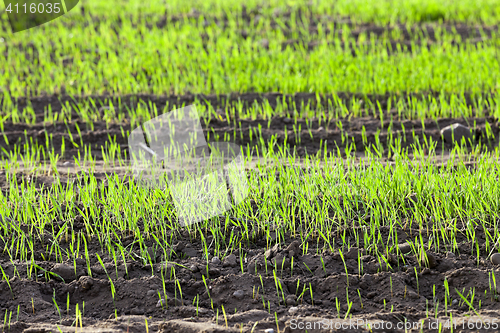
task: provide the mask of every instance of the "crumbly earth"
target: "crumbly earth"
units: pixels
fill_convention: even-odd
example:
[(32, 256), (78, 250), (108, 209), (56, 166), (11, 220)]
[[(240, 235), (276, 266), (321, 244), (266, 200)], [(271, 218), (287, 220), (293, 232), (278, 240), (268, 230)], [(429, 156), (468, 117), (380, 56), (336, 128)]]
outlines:
[[(480, 245), (480, 257), (471, 257), (471, 246), (463, 228), (458, 230), (456, 250), (442, 248), (436, 252), (428, 252), (428, 267), (403, 243), (422, 234), (424, 244), (430, 239), (427, 230), (411, 229), (409, 221), (402, 221), (396, 230), (402, 256), (386, 256), (387, 262), (377, 260), (373, 253), (383, 254), (385, 249), (342, 248), (342, 255), (338, 252), (343, 237), (351, 244), (357, 244), (351, 229), (334, 234), (334, 251), (326, 250), (320, 236), (313, 235), (314, 242), (302, 243), (300, 235), (287, 234), (279, 246), (267, 244), (264, 235), (256, 230), (254, 238), (241, 246), (241, 250), (217, 259), (203, 257), (201, 243), (182, 230), (166, 236), (174, 246), (170, 254), (155, 252), (152, 239), (145, 239), (145, 245), (154, 260), (149, 266), (140, 264), (141, 251), (134, 245), (135, 237), (126, 232), (116, 236), (106, 235), (130, 248), (131, 257), (125, 262), (112, 259), (96, 238), (87, 237), (89, 263), (80, 258), (58, 264), (54, 258), (46, 260), (38, 253), (52, 243), (49, 234), (35, 235), (34, 259), (39, 269), (30, 272), (25, 260), (12, 260), (4, 253), (0, 253), (0, 266), (9, 280), (0, 282), (0, 316), (7, 314), (2, 327), (5, 332), (168, 332), (192, 333), (211, 332), (264, 332), (267, 328), (277, 332), (422, 332), (443, 332), (500, 331), (500, 283), (492, 278), (500, 276), (500, 268), (487, 260), (484, 230), (478, 229), (475, 235)], [(330, 152), (345, 145), (343, 135), (353, 139), (359, 151), (376, 143), (375, 134), (380, 130), (380, 142), (385, 146), (391, 117), (393, 135), (403, 137), (402, 147), (411, 147), (416, 138), (430, 137), (446, 151), (454, 146), (441, 140), (440, 129), (453, 123), (476, 124), (475, 138), (492, 147), (498, 146), (498, 139), (488, 141), (485, 130), (490, 124), (494, 135), (498, 137), (498, 124), (487, 109), (483, 118), (446, 118), (426, 121), (400, 119), (396, 111), (384, 112), (384, 121), (375, 116), (335, 119), (329, 126), (318, 124), (318, 118), (298, 121), (302, 129), (300, 143), (294, 139), (292, 114), (266, 119), (225, 119), (224, 113), (208, 122), (202, 121), (204, 132), (231, 138), (240, 146), (253, 145), (249, 133), (260, 124), (264, 141), (276, 134), (280, 145), (286, 140), (301, 156), (317, 152), (321, 147), (320, 140), (327, 141)], [(119, 96), (93, 96), (101, 113), (92, 130), (78, 118), (77, 112), (72, 110), (72, 123), (43, 124), (45, 109), (50, 105), (53, 112), (59, 112), (64, 104), (74, 101), (69, 95), (43, 96), (14, 100), (21, 111), (28, 104), (32, 106), (36, 117), (34, 125), (5, 123), (2, 135), (10, 144), (0, 139), (0, 147), (11, 152), (14, 143), (22, 144), (32, 139), (44, 145), (47, 133), (52, 134), (55, 151), (61, 150), (62, 137), (68, 143), (71, 137), (78, 137), (80, 128), (83, 143), (92, 145), (94, 159), (102, 163), (101, 147), (113, 136), (123, 150), (127, 150), (127, 138), (123, 133), (131, 129), (127, 117), (121, 124), (104, 122), (105, 106), (111, 102), (132, 108), (141, 100), (162, 110), (165, 104), (190, 105), (195, 99), (207, 101), (217, 110), (241, 100), (244, 108), (267, 101), (272, 108), (285, 98), (290, 106), (311, 103), (313, 110), (318, 96), (314, 93), (286, 95), (275, 93), (234, 93), (227, 96), (191, 95), (165, 97), (149, 95)], [(409, 36), (417, 27), (407, 28), (402, 24), (391, 28), (356, 24), (353, 37), (365, 32), (379, 36), (391, 29), (402, 29), (403, 39), (386, 43), (392, 54), (397, 43), (410, 52), (414, 44)], [(443, 26), (448, 31), (454, 30), (469, 44), (481, 43), (480, 30), (488, 37), (499, 28), (468, 26), (456, 23)], [(338, 98), (349, 102), (353, 97), (379, 103), (385, 111), (391, 96), (340, 93)], [(433, 24), (426, 24), (428, 45), (439, 42)], [(456, 292), (466, 293), (473, 288), (474, 292), (474, 308), (464, 302)], [(72, 223), (73, 230), (85, 236), (85, 225), (77, 216)], [(71, 161), (79, 152), (67, 144), (64, 160)], [(395, 235), (382, 227), (383, 243), (392, 243)], [(50, 185), (52, 177), (37, 177), (37, 186)], [(294, 47), (303, 41), (289, 39), (281, 47)], [(7, 191), (5, 175), (0, 171), (0, 188)], [(332, 101), (332, 96), (320, 96), (323, 107)], [(440, 92), (428, 91), (414, 96), (430, 95), (439, 98)], [(26, 236), (33, 235), (27, 225), (19, 225)], [(83, 315), (81, 322), (76, 322), (77, 304)], [(308, 50), (317, 47), (318, 42), (306, 42)], [(449, 284), (450, 296), (445, 296), (444, 280)], [(471, 96), (465, 94), (467, 105), (474, 107)], [(27, 51), (37, 55), (36, 47), (28, 45)], [(308, 29), (312, 33), (317, 32), (317, 22)], [(342, 123), (343, 134), (335, 124), (339, 119)], [(242, 136), (234, 125), (241, 121)], [(308, 123), (312, 125), (313, 138), (309, 136)], [(96, 175), (101, 183), (106, 175), (102, 173)], [(0, 248), (5, 248), (5, 240), (0, 237)], [(104, 269), (98, 261), (97, 254), (103, 259)], [(363, 126), (368, 142), (363, 143)], [(62, 65), (71, 64), (73, 60), (68, 58)], [(207, 241), (211, 241), (210, 233), (206, 232)], [(74, 97), (80, 101), (89, 97)], [(54, 221), (56, 233), (59, 224)], [(30, 175), (20, 174), (20, 179)]]
[[(192, 104), (197, 99), (209, 103), (216, 109), (219, 116), (200, 120), (204, 133), (211, 138), (225, 138), (243, 147), (252, 147), (263, 143), (256, 139), (255, 129), (259, 128), (264, 144), (271, 142), (271, 137), (275, 136), (277, 145), (285, 144), (299, 156), (316, 153), (326, 147), (328, 151), (337, 152), (337, 146), (342, 148), (351, 143), (355, 143), (357, 152), (363, 153), (366, 149), (377, 145), (376, 135), (379, 130), (379, 142), (382, 146), (384, 156), (388, 153), (387, 142), (389, 138), (401, 138), (401, 147), (411, 152), (417, 141), (421, 143), (426, 139), (437, 143), (437, 148), (449, 151), (455, 146), (452, 142), (446, 142), (439, 131), (455, 122), (472, 128), (473, 140), (482, 143), (484, 147), (491, 149), (499, 144), (499, 122), (486, 110), (486, 117), (470, 118), (448, 118), (420, 120), (400, 117), (395, 109), (384, 113), (382, 122), (379, 116), (346, 117), (330, 120), (320, 119), (320, 115), (306, 119), (299, 116), (296, 126), (291, 114), (264, 119), (243, 119), (237, 114), (228, 119), (222, 108), (240, 101), (247, 107), (266, 101), (273, 107), (286, 98), (287, 103), (299, 105), (310, 103), (312, 108), (319, 106), (316, 94), (310, 93), (299, 93), (294, 95), (246, 93), (228, 96), (204, 95), (192, 95), (161, 97), (150, 95), (126, 96), (119, 99), (108, 96), (92, 96), (97, 100), (112, 102), (115, 106), (120, 102), (124, 111), (126, 107), (133, 108), (139, 99), (155, 105), (161, 111), (167, 102), (170, 105)], [(75, 137), (80, 144), (80, 138), (85, 145), (91, 144), (93, 159), (98, 161), (103, 159), (101, 146), (105, 146), (111, 137), (123, 150), (127, 150), (128, 138), (127, 133), (134, 129), (126, 116), (122, 123), (108, 123), (102, 119), (106, 103), (97, 104), (102, 120), (95, 120), (92, 129), (83, 121), (78, 119), (78, 114), (73, 110), (71, 123), (58, 122), (51, 124), (44, 124), (44, 110), (50, 105), (53, 112), (60, 112), (64, 103), (73, 101), (70, 96), (61, 96), (60, 101), (52, 97), (42, 97), (30, 98), (29, 103), (35, 108), (36, 124), (27, 124), (6, 122), (2, 134), (5, 140), (0, 140), (0, 147), (8, 152), (12, 151), (14, 142), (22, 147), (26, 142), (35, 142), (44, 147), (46, 143), (46, 135), (51, 134), (51, 142), (56, 152), (60, 152), (63, 139), (65, 143), (65, 153), (62, 159), (73, 160), (79, 153), (83, 156), (85, 152), (83, 148), (76, 148), (68, 143)], [(372, 102), (378, 101), (383, 109), (387, 108), (388, 99), (392, 96), (370, 95), (340, 94), (339, 98), (348, 101), (353, 97), (362, 98)], [(332, 96), (324, 95), (320, 104), (325, 107), (332, 102)], [(15, 101), (21, 109), (28, 101), (22, 98)], [(471, 96), (465, 95), (468, 105), (474, 108)], [(434, 91), (414, 96), (437, 95)], [(487, 135), (486, 127), (490, 128), (494, 138)], [(345, 151), (341, 148), (340, 153), (345, 157)], [(86, 100), (86, 96), (75, 100)], [(342, 123), (341, 130), (337, 122)], [(362, 140), (365, 132), (366, 141)]]
[[(57, 263), (43, 260), (36, 250), (42, 248), (50, 239), (36, 241), (35, 260), (40, 269), (28, 275), (26, 262), (1, 257), (0, 265), (10, 280), (0, 282), (0, 311), (13, 313), (9, 332), (57, 332), (59, 327), (63, 332), (74, 332), (76, 305), (84, 313), (81, 332), (147, 332), (146, 324), (150, 332), (252, 332), (260, 332), (270, 328), (284, 332), (302, 332), (309, 326), (308, 332), (348, 331), (363, 331), (362, 325), (369, 323), (375, 331), (404, 331), (405, 325), (411, 333), (420, 331), (420, 325), (424, 325), (424, 331), (438, 331), (439, 321), (443, 326), (452, 318), (455, 332), (470, 331), (470, 327), (484, 327), (490, 320), (490, 331), (495, 331), (500, 313), (498, 289), (492, 277), (500, 275), (500, 268), (484, 259), (487, 255), (483, 246), (480, 258), (470, 256), (470, 246), (465, 235), (457, 235), (458, 249), (453, 252), (428, 252), (430, 269), (412, 253), (388, 256), (387, 262), (379, 262), (362, 248), (343, 249), (343, 259), (337, 249), (319, 252), (323, 243), (302, 244), (300, 239), (287, 234), (284, 243), (267, 248), (264, 236), (257, 233), (253, 241), (242, 245), (242, 250), (219, 259), (202, 258), (201, 243), (182, 232), (175, 234), (170, 261), (165, 263), (163, 254), (152, 251), (152, 240), (145, 240), (155, 263), (144, 266), (132, 260), (126, 263), (120, 260), (116, 262), (103, 251), (96, 238), (89, 238), (90, 271), (84, 259)], [(426, 231), (401, 227), (396, 231), (401, 253), (409, 251), (404, 241), (422, 234), (428, 240)], [(473, 288), (475, 293), (474, 310), (464, 303), (455, 291), (467, 291)], [(444, 279), (448, 282), (451, 296), (445, 301)], [(125, 236), (121, 240), (125, 246), (133, 243), (133, 236)], [(385, 243), (389, 237), (389, 229), (382, 229)], [(341, 244), (342, 232), (333, 236)], [(99, 263), (96, 253), (103, 259), (105, 270)], [(274, 265), (278, 267), (276, 277), (272, 275)], [(484, 236), (479, 229), (476, 235), (479, 239)], [(351, 237), (353, 233), (346, 229), (346, 237)], [(58, 274), (50, 276), (44, 271)], [(140, 256), (138, 248), (134, 255)], [(478, 299), (482, 305), (477, 309)]]
[[(132, 255), (126, 262), (112, 259), (96, 238), (87, 237), (90, 271), (84, 258), (56, 264), (55, 257), (45, 261), (38, 252), (50, 245), (51, 225), (44, 235), (35, 235), (34, 258), (40, 269), (29, 272), (25, 261), (11, 259), (0, 253), (0, 265), (10, 280), (0, 282), (0, 314), (8, 313), (4, 330), (11, 332), (74, 332), (77, 324), (80, 332), (260, 332), (269, 329), (281, 332), (378, 331), (439, 332), (451, 332), (450, 317), (454, 332), (470, 331), (480, 327), (488, 331), (499, 331), (500, 308), (497, 285), (492, 276), (500, 276), (499, 268), (488, 261), (484, 241), (484, 230), (477, 229), (476, 237), (482, 246), (480, 258), (470, 257), (471, 245), (464, 234), (457, 235), (458, 247), (453, 253), (442, 247), (438, 253), (427, 253), (434, 260), (428, 269), (411, 253), (398, 257), (388, 255), (386, 263), (373, 257), (374, 249), (342, 248), (344, 261), (338, 251), (342, 237), (347, 237), (350, 244), (357, 244), (351, 229), (332, 235), (336, 241), (333, 252), (325, 248), (319, 235), (310, 244), (303, 244), (299, 235), (287, 235), (278, 247), (266, 243), (264, 235), (257, 230), (252, 240), (242, 245), (241, 252), (228, 253), (219, 261), (202, 257), (201, 243), (182, 230), (166, 236), (174, 246), (172, 254), (154, 253), (152, 239), (146, 239), (145, 244), (154, 260), (151, 266), (139, 264), (140, 250), (134, 243), (137, 239), (125, 232), (118, 236), (107, 235), (129, 247)], [(409, 129), (415, 129), (417, 137), (430, 136), (446, 151), (453, 146), (443, 141), (439, 132), (441, 128), (456, 122), (476, 124), (476, 137), (481, 139), (487, 122), (494, 125), (496, 119), (489, 117), (474, 119), (444, 119), (424, 121), (425, 129), (420, 120), (394, 120), (393, 129), (407, 138), (406, 146), (410, 146), (414, 139)], [(39, 123), (35, 125), (9, 124), (3, 133), (11, 143), (21, 143), (32, 137), (44, 143), (45, 131), (52, 132), (56, 150), (63, 136), (68, 143), (69, 135), (65, 124), (45, 125)], [(94, 130), (83, 130), (85, 123), (80, 124), (83, 143), (92, 145), (97, 163), (101, 163), (100, 146), (114, 136), (123, 149), (127, 148), (121, 129), (128, 124), (108, 124), (97, 121)], [(300, 120), (303, 130), (301, 143), (291, 140), (293, 132), (288, 128), (289, 145), (296, 147), (299, 155), (316, 152), (320, 147), (319, 138), (342, 147), (342, 135), (336, 127), (319, 129), (318, 125), (313, 125), (314, 139), (309, 138), (305, 121)], [(276, 134), (282, 143), (289, 120), (285, 117), (274, 117), (268, 130), (268, 120), (241, 120), (245, 138), (236, 137), (235, 143), (242, 145), (250, 144), (247, 133), (255, 126), (261, 125), (264, 138)], [(369, 144), (375, 142), (374, 135), (380, 126), (380, 118), (341, 118), (345, 131), (363, 151), (361, 128), (365, 127)], [(411, 229), (409, 221), (402, 221), (396, 235), (399, 245), (422, 234), (426, 243), (429, 238), (426, 230)], [(221, 119), (202, 124), (206, 132), (233, 133), (234, 127)], [(52, 176), (34, 177), (28, 173), (19, 172), (19, 182), (29, 178), (39, 189), (52, 183)], [(57, 111), (57, 103), (46, 97), (32, 102), (38, 115), (49, 102)], [(466, 293), (474, 287), (474, 307), (469, 307), (454, 290)], [(58, 166), (76, 173), (75, 165), (63, 166), (64, 159), (70, 161), (79, 151), (70, 149)], [(71, 225), (75, 233), (85, 234), (85, 225), (78, 215)], [(8, 190), (5, 173), (0, 172), (0, 187), (5, 194)], [(242, 96), (249, 104), (264, 97), (258, 94)], [(105, 186), (106, 172), (97, 172), (98, 185)], [(75, 322), (77, 304), (84, 317), (80, 323)], [(383, 244), (389, 241), (389, 231), (382, 228)], [(450, 297), (445, 297), (444, 279), (449, 283)], [(79, 135), (74, 124), (68, 124), (73, 136)], [(20, 225), (27, 238), (31, 233), (28, 226)], [(294, 99), (314, 97), (299, 94), (289, 97)], [(106, 271), (99, 263), (96, 253), (102, 258)], [(278, 266), (276, 279), (273, 275), (273, 265)], [(498, 126), (492, 126), (494, 134), (498, 137)], [(7, 152), (13, 145), (2, 144)], [(0, 248), (5, 247), (5, 240), (0, 239)], [(56, 220), (53, 224), (56, 233), (59, 227)], [(388, 134), (384, 126), (381, 138)], [(266, 93), (265, 98), (279, 98)], [(211, 237), (208, 231), (205, 235), (209, 243)], [(404, 134), (401, 130), (402, 124), (407, 130)], [(194, 96), (186, 96), (188, 103)]]

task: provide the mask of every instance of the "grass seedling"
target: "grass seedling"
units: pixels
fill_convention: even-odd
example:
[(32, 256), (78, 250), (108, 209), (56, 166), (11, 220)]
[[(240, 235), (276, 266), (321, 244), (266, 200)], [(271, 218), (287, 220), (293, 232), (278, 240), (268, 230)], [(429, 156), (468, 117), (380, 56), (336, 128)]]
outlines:
[(460, 297), (463, 301), (464, 302), (469, 306), (469, 310), (473, 310), (473, 311), (480, 319), (483, 324), (484, 324), (484, 322), (481, 316), (475, 309), (472, 305), (472, 303), (468, 301), (466, 297), (464, 297), (462, 293), (460, 293), (458, 289), (455, 288), (455, 291)]
[(416, 278), (417, 290), (417, 294), (420, 295), (419, 292), (419, 287), (418, 276), (417, 269), (418, 268), (414, 267), (415, 276)]
[(164, 309), (164, 305), (168, 308), (167, 296), (166, 293), (164, 293), (165, 297), (164, 301), (163, 299), (160, 292), (158, 290), (157, 292), (159, 300), (159, 304), (161, 305), (162, 311), (166, 310)]
[[(313, 291), (311, 283), (309, 283), (309, 288), (310, 292), (311, 300), (312, 305), (314, 306)], [(284, 295), (283, 296), (284, 298)]]
[[(344, 320), (347, 319), (353, 304), (353, 302), (350, 302), (349, 299), (348, 291), (348, 287), (346, 287), (346, 296), (348, 308), (344, 318)], [(384, 301), (385, 303), (385, 300)]]
[(361, 308), (362, 310), (363, 308), (363, 304), (361, 295), (359, 289), (357, 289), (357, 292), (359, 297)]
[(320, 257), (321, 262), (324, 274), (325, 277), (327, 275), (324, 262), (323, 257)]
[(211, 307), (212, 309), (214, 308), (213, 303), (213, 301), (210, 295), (209, 286), (208, 288), (206, 280), (204, 276), (202, 276), (203, 281), (207, 292), (208, 296), (210, 299), (211, 303)]
[(336, 297), (335, 300), (336, 307), (337, 313), (337, 317), (340, 318), (340, 303), (338, 299), (338, 297)]
[(447, 280), (446, 277), (444, 281), (445, 295), (444, 299), (445, 305), (445, 314), (447, 314), (448, 310), (448, 302), (451, 302), (451, 298), (449, 290), (449, 285)]
[(222, 310), (225, 322), (225, 326), (228, 327), (228, 325), (227, 316), (223, 305), (221, 305)]
[(62, 317), (60, 309), (56, 301), (55, 296), (55, 289), (53, 289), (53, 295), (52, 299), (57, 311), (59, 315), (60, 320), (62, 320)]
[(344, 266), (344, 269), (346, 273), (346, 282), (348, 288), (349, 286), (349, 277), (346, 263), (343, 255), (341, 250), (339, 248), (339, 253), (343, 262)]

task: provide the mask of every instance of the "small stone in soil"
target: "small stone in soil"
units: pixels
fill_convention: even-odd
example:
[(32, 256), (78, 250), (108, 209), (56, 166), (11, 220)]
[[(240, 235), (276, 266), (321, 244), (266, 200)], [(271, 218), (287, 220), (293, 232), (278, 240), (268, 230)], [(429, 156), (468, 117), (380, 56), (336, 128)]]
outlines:
[(289, 305), (293, 306), (296, 305), (296, 300), (294, 295), (288, 295), (286, 298), (286, 304)]
[(192, 265), (191, 264), (190, 269), (192, 272), (197, 272), (199, 270), (197, 266), (196, 265)]
[(404, 254), (407, 254), (411, 252), (411, 247), (406, 241), (405, 243), (399, 244), (398, 247), (400, 252)]
[(467, 139), (471, 138), (470, 128), (458, 123), (456, 123), (446, 127), (441, 130), (441, 134), (445, 142), (451, 143), (456, 142), (461, 142), (464, 137), (467, 141)]
[(500, 253), (496, 253), (492, 255), (490, 259), (493, 264), (496, 265), (500, 264)]
[(298, 311), (298, 307), (290, 307), (289, 311), (288, 311), (290, 315), (293, 315), (297, 313)]
[(220, 264), (221, 261), (220, 260), (217, 256), (214, 256), (211, 261), (212, 263), (217, 265)]
[(415, 292), (410, 290), (410, 291), (407, 292), (407, 297), (410, 299), (418, 299), (421, 297)]
[(197, 257), (198, 253), (194, 248), (190, 247), (185, 247), (182, 251), (186, 256), (191, 257)]
[(242, 290), (238, 290), (234, 292), (233, 295), (234, 296), (238, 299), (242, 299), (244, 296), (244, 291)]
[(267, 333), (274, 333), (274, 330), (271, 328), (267, 329), (265, 329), (264, 332)]

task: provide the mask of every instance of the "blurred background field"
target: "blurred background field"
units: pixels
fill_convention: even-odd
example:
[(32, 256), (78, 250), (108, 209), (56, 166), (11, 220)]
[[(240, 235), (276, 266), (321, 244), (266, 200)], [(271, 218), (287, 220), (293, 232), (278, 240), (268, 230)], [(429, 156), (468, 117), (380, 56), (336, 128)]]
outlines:
[[(265, 310), (244, 325), (244, 330), (290, 327), (292, 315), (316, 315), (340, 319), (377, 317), (398, 322), (412, 311), (416, 320), (457, 318), (482, 311), (484, 319), (498, 314), (497, 264), (491, 255), (500, 250), (499, 150), (500, 82), (499, 32), (500, 2), (491, 0), (317, 1), (91, 1), (83, 1), (67, 15), (42, 26), (14, 34), (10, 30), (6, 13), (0, 8), (0, 243), (1, 249), (0, 313), (5, 313), (4, 325), (20, 331), (38, 321), (69, 326), (83, 317), (87, 325), (102, 325), (102, 320), (133, 314), (146, 315), (157, 331), (174, 330), (178, 318), (193, 317), (195, 321), (240, 324), (240, 311)], [(138, 186), (130, 176), (128, 137), (133, 128), (168, 111), (195, 104), (207, 141), (229, 141), (240, 145), (251, 190), (247, 199), (223, 214), (185, 228), (179, 225), (169, 188), (150, 190)], [(458, 123), (463, 126), (452, 134), (449, 126)], [(26, 283), (34, 296), (24, 296)]]

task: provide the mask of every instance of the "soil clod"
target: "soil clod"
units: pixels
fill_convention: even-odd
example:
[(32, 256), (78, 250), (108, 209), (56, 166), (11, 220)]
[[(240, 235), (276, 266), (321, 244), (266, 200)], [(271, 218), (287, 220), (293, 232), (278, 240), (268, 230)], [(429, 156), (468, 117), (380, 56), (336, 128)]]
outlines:
[(56, 274), (63, 278), (66, 282), (68, 282), (75, 279), (75, 272), (74, 268), (67, 264), (62, 263), (58, 263), (52, 268), (51, 272)]
[(437, 261), (434, 255), (429, 252), (427, 252), (423, 251), (421, 255), (419, 260), (421, 265), (422, 265), (428, 268), (435, 268), (437, 265)]
[(230, 255), (225, 258), (224, 257), (223, 266), (226, 267), (235, 267), (237, 264), (236, 256), (234, 254), (230, 254)]
[(218, 265), (222, 262), (220, 260), (219, 257), (215, 256), (214, 256), (211, 261), (213, 264)]
[(409, 243), (405, 242), (406, 243), (399, 244), (398, 247), (399, 251), (403, 254), (407, 254), (411, 252), (411, 247)]
[(79, 280), (80, 285), (83, 290), (87, 290), (91, 289), (94, 284), (94, 280), (91, 277), (87, 276), (82, 276)]
[(295, 240), (284, 250), (288, 253), (289, 257), (295, 257), (299, 256), (301, 252), (300, 249), (300, 244), (299, 242)]

